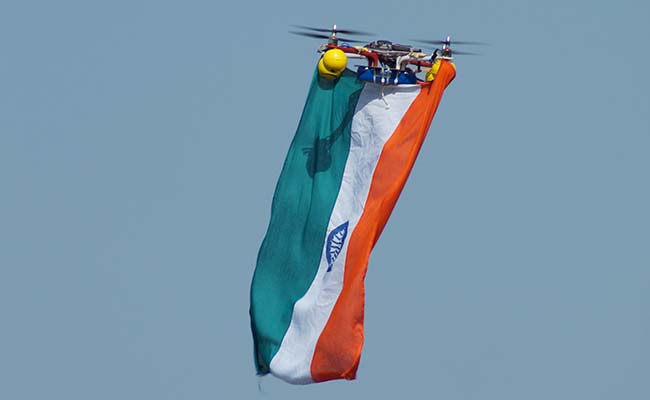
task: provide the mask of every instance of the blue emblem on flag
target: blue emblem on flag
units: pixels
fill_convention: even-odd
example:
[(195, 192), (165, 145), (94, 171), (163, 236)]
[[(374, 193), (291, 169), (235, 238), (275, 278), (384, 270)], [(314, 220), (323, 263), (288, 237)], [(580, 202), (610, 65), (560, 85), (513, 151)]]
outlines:
[(342, 250), (344, 242), (347, 236), (348, 228), (349, 221), (346, 222), (337, 227), (330, 232), (327, 238), (326, 247), (326, 258), (328, 263), (328, 267), (327, 272), (331, 271), (333, 265)]

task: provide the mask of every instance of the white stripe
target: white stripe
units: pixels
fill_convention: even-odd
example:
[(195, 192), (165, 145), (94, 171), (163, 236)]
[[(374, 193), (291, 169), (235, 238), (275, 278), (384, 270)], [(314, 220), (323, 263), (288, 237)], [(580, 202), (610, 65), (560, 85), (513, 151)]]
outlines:
[(326, 243), (324, 243), (320, 265), (316, 276), (306, 294), (295, 304), (290, 325), (276, 354), (270, 364), (271, 373), (280, 378), (291, 383), (302, 384), (312, 383), (311, 364), (317, 341), (327, 322), (343, 286), (344, 268), (349, 240), (362, 214), (376, 166), (384, 145), (392, 135), (404, 115), (420, 91), (420, 85), (384, 86), (382, 99), (381, 85), (368, 83), (362, 91), (352, 121), (350, 150), (344, 171), (341, 187), (328, 226), (326, 238), (332, 230), (349, 221), (347, 237), (329, 273), (326, 251)]

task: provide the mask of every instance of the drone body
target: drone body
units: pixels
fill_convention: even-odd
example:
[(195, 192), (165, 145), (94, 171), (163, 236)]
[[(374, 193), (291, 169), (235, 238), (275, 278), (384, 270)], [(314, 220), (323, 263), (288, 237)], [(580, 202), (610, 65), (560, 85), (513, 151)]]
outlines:
[[(392, 42), (388, 40), (378, 40), (372, 41), (362, 46), (354, 46), (349, 43), (361, 43), (357, 40), (341, 38), (338, 34), (368, 34), (360, 31), (340, 30), (334, 25), (330, 30), (326, 29), (297, 26), (302, 29), (315, 32), (291, 32), (298, 35), (327, 39), (327, 43), (321, 44), (318, 51), (324, 55), (319, 62), (319, 72), (324, 78), (332, 80), (339, 76), (342, 70), (340, 66), (341, 60), (347, 57), (367, 59), (367, 65), (358, 67), (357, 74), (360, 79), (367, 81), (385, 84), (412, 84), (422, 79), (417, 77), (417, 73), (425, 73), (425, 81), (433, 81), (442, 60), (453, 61), (453, 53), (459, 54), (474, 55), (475, 53), (452, 51), (451, 44), (451, 39), (448, 35), (444, 41), (430, 41), (419, 40), (419, 42), (434, 45), (441, 45), (441, 48), (436, 49), (430, 54), (423, 52), (421, 48)], [(480, 42), (455, 42), (459, 44), (485, 44)], [(329, 31), (329, 36), (323, 33)]]

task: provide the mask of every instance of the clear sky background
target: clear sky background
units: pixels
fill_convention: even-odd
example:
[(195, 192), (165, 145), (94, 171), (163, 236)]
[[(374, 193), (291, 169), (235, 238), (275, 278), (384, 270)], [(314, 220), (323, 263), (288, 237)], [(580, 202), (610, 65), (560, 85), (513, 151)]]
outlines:
[[(526, 399), (650, 399), (650, 237), (649, 8), (646, 1), (559, 1), (277, 1), (269, 3), (200, 1), (7, 1), (0, 3), (0, 399), (343, 399), (347, 398)], [(493, 44), (482, 57), (457, 58), (458, 76), (447, 90), (410, 179), (371, 258), (367, 277), (366, 342), (357, 381), (294, 387), (272, 378), (262, 379), (260, 392), (254, 372), (248, 314), (248, 292), (257, 252), (268, 223), (272, 193), (303, 106), (316, 61), (319, 41), (287, 34), (290, 23), (328, 27), (332, 25), (377, 32), (379, 37), (407, 44), (409, 38), (484, 40)]]

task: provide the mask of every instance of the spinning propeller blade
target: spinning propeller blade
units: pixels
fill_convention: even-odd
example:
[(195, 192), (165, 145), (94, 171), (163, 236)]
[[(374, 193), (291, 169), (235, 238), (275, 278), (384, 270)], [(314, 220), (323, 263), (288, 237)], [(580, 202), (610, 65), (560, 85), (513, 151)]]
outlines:
[(461, 51), (451, 50), (452, 54), (453, 55), (457, 55), (455, 54), (462, 55), (470, 55), (477, 56), (484, 55), (480, 53), (470, 52)]
[[(316, 33), (306, 32), (290, 31), (289, 33), (301, 36), (303, 36), (322, 39), (330, 39), (330, 35), (318, 34)], [(337, 35), (336, 39), (340, 42), (358, 43), (362, 43), (362, 41), (350, 39), (339, 37)]]
[(449, 40), (451, 41), (443, 40), (428, 40), (412, 39), (413, 41), (426, 44), (439, 45), (448, 45), (448, 46), (452, 44), (463, 45), (476, 45), (489, 46), (490, 44), (485, 42), (469, 41), (465, 41)]
[(362, 31), (342, 29), (332, 28), (316, 28), (307, 26), (299, 25), (292, 25), (293, 27), (301, 29), (310, 30), (317, 32), (333, 33), (331, 32), (339, 33), (357, 35), (375, 35), (372, 33)]

